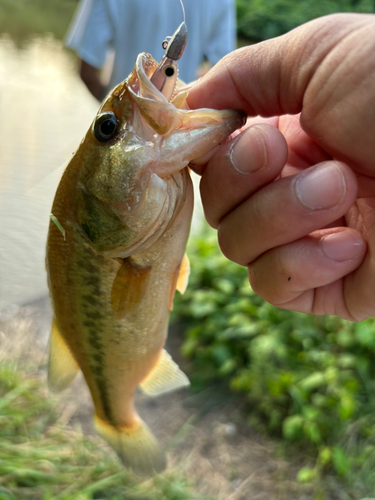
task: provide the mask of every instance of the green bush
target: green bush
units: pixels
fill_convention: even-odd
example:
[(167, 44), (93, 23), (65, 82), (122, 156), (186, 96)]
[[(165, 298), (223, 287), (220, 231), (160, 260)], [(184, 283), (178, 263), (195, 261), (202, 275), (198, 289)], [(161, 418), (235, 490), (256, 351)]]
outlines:
[(339, 12), (375, 12), (375, 2), (371, 0), (257, 0), (236, 0), (237, 10), (238, 34), (242, 37), (246, 38), (251, 41), (256, 42), (277, 36), (289, 31), (299, 25), (321, 16)]
[[(355, 425), (356, 440), (365, 439), (374, 454), (375, 422), (374, 418), (375, 368), (375, 322), (373, 318), (356, 324), (332, 316), (319, 317), (286, 311), (272, 306), (258, 297), (249, 287), (246, 269), (228, 261), (220, 252), (217, 246), (215, 232), (207, 229), (202, 235), (191, 240), (188, 250), (192, 271), (189, 285), (185, 295), (176, 298), (174, 318), (186, 326), (186, 338), (183, 345), (183, 353), (193, 361), (193, 387), (200, 388), (219, 379), (234, 391), (243, 393), (249, 403), (248, 412), (250, 424), (294, 442), (310, 443), (313, 449), (320, 450), (319, 463), (324, 466), (332, 465), (339, 474), (344, 474), (347, 466), (342, 456), (347, 443), (347, 430)], [(337, 447), (340, 442), (344, 448)]]

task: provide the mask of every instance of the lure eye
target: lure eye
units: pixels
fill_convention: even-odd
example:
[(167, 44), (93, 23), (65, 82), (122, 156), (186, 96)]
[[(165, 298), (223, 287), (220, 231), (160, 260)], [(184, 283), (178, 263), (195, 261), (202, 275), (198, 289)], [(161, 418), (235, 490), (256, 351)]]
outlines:
[(117, 132), (118, 124), (119, 123), (114, 113), (112, 112), (102, 112), (98, 117), (94, 125), (94, 132), (95, 136), (98, 140), (102, 142), (106, 142), (110, 140), (115, 134)]
[(174, 75), (175, 71), (174, 67), (172, 66), (167, 66), (164, 70), (165, 76), (170, 78), (171, 77)]

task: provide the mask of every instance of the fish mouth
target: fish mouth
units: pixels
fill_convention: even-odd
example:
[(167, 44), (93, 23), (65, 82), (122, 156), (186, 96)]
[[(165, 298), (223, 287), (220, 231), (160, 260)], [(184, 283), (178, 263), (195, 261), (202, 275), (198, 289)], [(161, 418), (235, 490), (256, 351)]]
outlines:
[(134, 104), (132, 124), (137, 134), (146, 140), (152, 142), (156, 154), (151, 166), (152, 171), (163, 177), (170, 175), (182, 169), (192, 162), (208, 153), (217, 146), (234, 131), (243, 126), (246, 118), (243, 112), (236, 110), (214, 110), (204, 108), (190, 111), (186, 103), (187, 93), (178, 93), (178, 89), (183, 85), (181, 81), (177, 81), (175, 92), (170, 102), (165, 97), (151, 82), (151, 78), (158, 65), (154, 59), (149, 54), (141, 53), (137, 58), (134, 70), (128, 81), (128, 88)]
[(128, 87), (132, 94), (144, 99), (148, 99), (165, 104), (169, 102), (161, 92), (155, 87), (151, 81), (151, 78), (158, 66), (157, 62), (153, 58), (150, 54), (143, 52), (137, 56), (134, 69), (129, 79)]

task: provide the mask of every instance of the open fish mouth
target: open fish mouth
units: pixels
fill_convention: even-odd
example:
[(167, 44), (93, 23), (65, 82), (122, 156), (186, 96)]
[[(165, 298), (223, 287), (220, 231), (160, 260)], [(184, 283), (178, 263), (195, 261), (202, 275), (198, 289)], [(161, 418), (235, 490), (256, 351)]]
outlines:
[[(90, 198), (96, 200), (96, 206), (109, 208), (129, 229), (127, 243), (119, 249), (113, 248), (100, 232), (96, 240), (96, 246), (107, 258), (119, 254), (123, 258), (148, 247), (171, 225), (181, 209), (189, 183), (187, 171), (182, 172), (186, 166), (211, 152), (244, 123), (244, 113), (234, 110), (188, 109), (186, 105), (187, 92), (177, 92), (183, 84), (176, 78), (176, 89), (170, 101), (156, 87), (151, 80), (158, 65), (151, 55), (143, 53), (138, 56), (134, 69), (128, 78), (114, 89), (103, 104), (88, 136), (88, 142), (93, 134), (97, 140), (91, 146), (98, 157), (97, 166), (94, 173), (91, 161), (85, 179), (81, 182)], [(95, 135), (102, 116), (106, 119), (115, 121), (117, 128), (115, 134), (104, 143)], [(94, 223), (90, 234), (99, 233)]]
[(151, 81), (151, 78), (157, 68), (157, 63), (150, 54), (144, 53), (139, 54), (136, 60), (134, 69), (129, 78), (128, 86), (133, 95), (159, 102), (164, 104), (169, 102), (166, 98), (154, 85)]
[(152, 75), (157, 67), (157, 63), (149, 54), (141, 53), (137, 58), (134, 70), (128, 80), (127, 86), (135, 106), (133, 116), (132, 124), (137, 134), (144, 139), (152, 142), (158, 154), (158, 159), (153, 164), (153, 171), (159, 175), (164, 176), (180, 170), (196, 159), (203, 156), (218, 145), (235, 130), (243, 126), (245, 117), (242, 112), (235, 110), (219, 110), (206, 109), (190, 110), (186, 104), (187, 92), (177, 92), (183, 84), (177, 79), (176, 88), (170, 103), (165, 97), (151, 82)]

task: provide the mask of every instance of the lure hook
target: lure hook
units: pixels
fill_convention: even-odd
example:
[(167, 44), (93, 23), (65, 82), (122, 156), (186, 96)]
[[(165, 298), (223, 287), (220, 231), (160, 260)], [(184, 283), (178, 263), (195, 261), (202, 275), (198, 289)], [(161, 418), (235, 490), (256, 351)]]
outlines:
[(166, 98), (169, 102), (173, 94), (176, 84), (178, 76), (178, 67), (177, 62), (182, 56), (186, 47), (188, 34), (185, 19), (185, 12), (182, 0), (180, 1), (183, 11), (184, 20), (177, 29), (173, 36), (167, 38), (163, 41), (162, 46), (165, 51), (165, 53), (159, 64), (151, 78), (151, 82)]

